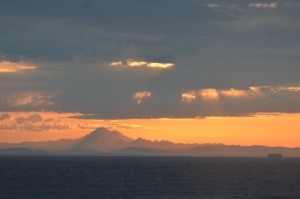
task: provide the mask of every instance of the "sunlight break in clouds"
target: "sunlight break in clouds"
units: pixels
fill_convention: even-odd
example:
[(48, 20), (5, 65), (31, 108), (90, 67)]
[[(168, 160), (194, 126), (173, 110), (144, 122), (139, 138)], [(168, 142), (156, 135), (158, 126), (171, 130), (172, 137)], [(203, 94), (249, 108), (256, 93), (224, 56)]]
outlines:
[[(190, 103), (196, 100), (197, 96), (198, 97), (204, 100), (219, 100), (220, 97), (234, 98), (239, 99), (239, 98), (254, 97), (258, 97), (262, 95), (263, 95), (262, 89), (264, 89), (268, 91), (272, 88), (268, 87), (250, 86), (249, 89), (242, 90), (238, 89), (232, 88), (225, 90), (219, 90), (214, 88), (210, 88), (195, 90), (191, 90), (187, 92), (181, 93), (181, 102), (186, 103)], [(299, 87), (289, 87), (287, 88), (292, 88), (295, 90)]]
[(268, 96), (274, 94), (279, 94), (279, 93), (283, 94), (289, 92), (290, 94), (295, 93), (300, 93), (300, 87), (298, 86), (251, 86), (247, 89), (240, 89), (232, 88), (224, 90), (219, 90), (214, 88), (210, 88), (195, 90), (189, 90), (191, 91), (181, 93), (181, 102), (184, 103), (190, 103), (196, 100), (198, 96), (200, 98), (201, 98), (205, 100), (217, 100), (221, 97), (226, 98), (236, 99), (251, 98), (255, 98), (263, 96)]
[(142, 101), (151, 96), (151, 92), (149, 91), (141, 91), (136, 93), (135, 93), (133, 97), (133, 99), (137, 102), (135, 103), (140, 104)]
[(276, 3), (250, 3), (249, 6), (251, 8), (266, 9), (276, 9), (278, 7), (278, 3), (274, 2)]
[(181, 101), (185, 103), (190, 103), (196, 100), (196, 97), (197, 95), (195, 91), (188, 91), (190, 92), (185, 92), (181, 94)]
[(208, 88), (210, 89), (203, 89), (199, 91), (199, 96), (206, 100), (215, 100), (219, 99), (219, 94), (217, 90), (212, 88)]
[(232, 89), (226, 90), (221, 90), (220, 93), (225, 96), (228, 97), (237, 97), (239, 98), (244, 97), (248, 97), (249, 95), (249, 93), (245, 90), (241, 90), (230, 88)]
[(38, 68), (34, 65), (22, 62), (16, 63), (7, 61), (4, 61), (0, 62), (0, 73), (13, 73), (23, 71), (34, 70)]
[(122, 66), (124, 64), (120, 61), (114, 61), (116, 62), (112, 62), (111, 61), (110, 66)]
[(300, 87), (278, 87), (278, 90), (283, 91), (298, 92), (300, 92)]
[(222, 7), (218, 4), (208, 4), (208, 7), (213, 9)]
[(206, 6), (212, 10), (217, 10), (221, 9), (228, 10), (235, 10), (240, 8), (236, 5), (232, 4), (233, 5), (219, 4), (209, 4)]
[(148, 62), (143, 61), (131, 60), (127, 60), (127, 65), (131, 67), (140, 67), (147, 66)]
[(142, 61), (138, 60), (129, 59), (124, 63), (121, 61), (115, 61), (110, 63), (110, 66), (117, 67), (127, 66), (128, 67), (144, 67), (151, 68), (166, 69), (174, 67), (176, 65), (173, 63), (169, 63), (151, 62)]

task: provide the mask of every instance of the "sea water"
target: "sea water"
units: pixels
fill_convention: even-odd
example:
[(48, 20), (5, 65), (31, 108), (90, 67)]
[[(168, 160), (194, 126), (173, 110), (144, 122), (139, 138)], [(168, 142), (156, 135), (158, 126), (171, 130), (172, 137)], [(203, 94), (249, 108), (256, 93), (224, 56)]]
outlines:
[(17, 199), (37, 198), (46, 199), (51, 198), (55, 199), (98, 198), (124, 198), (141, 199), (146, 198), (169, 199), (233, 199), (237, 198), (250, 199), (300, 199), (300, 159), (292, 159), (286, 158), (278, 159), (256, 158), (199, 158), (149, 157), (0, 157), (0, 198)]

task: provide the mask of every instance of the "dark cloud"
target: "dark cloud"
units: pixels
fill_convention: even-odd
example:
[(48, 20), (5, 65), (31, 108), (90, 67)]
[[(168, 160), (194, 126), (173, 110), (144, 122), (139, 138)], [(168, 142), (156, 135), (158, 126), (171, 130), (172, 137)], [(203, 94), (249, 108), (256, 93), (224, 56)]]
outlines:
[(44, 122), (46, 123), (50, 122), (54, 122), (55, 120), (52, 118), (47, 118), (49, 119), (45, 119)]
[[(149, 45), (153, 42), (158, 43), (161, 37), (165, 35), (175, 36), (188, 34), (194, 31), (198, 23), (204, 21), (224, 20), (228, 17), (224, 14), (214, 13), (206, 7), (191, 1), (142, 1), (133, 0), (124, 2), (119, 0), (89, 1), (76, 0), (74, 1), (39, 1), (33, 0), (25, 1), (14, 0), (2, 3), (0, 10), (2, 18), (1, 23), (6, 31), (2, 33), (1, 47), (1, 51), (9, 57), (17, 56), (32, 59), (70, 60), (80, 56), (87, 59), (95, 57), (102, 53), (106, 59), (110, 59), (122, 52), (123, 47), (131, 44), (132, 42), (133, 46)], [(20, 30), (23, 34), (17, 34)]]
[(21, 124), (25, 122), (26, 120), (26, 118), (22, 117), (18, 117), (17, 119), (16, 117), (16, 122), (19, 124)]
[(8, 114), (1, 114), (0, 117), (0, 121), (7, 120), (8, 120), (12, 117)]
[(28, 119), (30, 121), (33, 123), (39, 122), (43, 121), (43, 120), (42, 116), (38, 114), (36, 114), (29, 116)]
[[(300, 41), (299, 2), (294, 0), (280, 1), (273, 9), (257, 9), (248, 5), (260, 3), (259, 1), (217, 0), (213, 1), (179, 0), (154, 1), (140, 0), (71, 0), (62, 1), (16, 0), (2, 0), (0, 4), (0, 44), (0, 60), (23, 61), (35, 64), (39, 69), (16, 74), (1, 74), (0, 85), (1, 96), (12, 96), (10, 94), (39, 92), (48, 93), (44, 97), (31, 100), (39, 105), (13, 106), (0, 102), (0, 111), (33, 111), (50, 110), (94, 114), (102, 118), (172, 117), (203, 116), (216, 113), (214, 109), (206, 110), (211, 106), (204, 103), (187, 105), (181, 103), (181, 93), (190, 90), (207, 88), (226, 89), (234, 88), (246, 89), (250, 86), (269, 86), (292, 85), (298, 86), (299, 82)], [(285, 94), (281, 96), (269, 96), (259, 99), (245, 99), (238, 101), (230, 99), (222, 99), (222, 112), (217, 114), (231, 115), (248, 114), (255, 112), (269, 111), (298, 112), (298, 95)], [(125, 61), (129, 59), (163, 63), (176, 63), (172, 69), (159, 71), (131, 68), (127, 70), (119, 70), (108, 65), (113, 61)], [(142, 103), (137, 104), (133, 97), (139, 91), (149, 91), (153, 94)], [(267, 6), (277, 2), (263, 1)], [(19, 96), (16, 101), (23, 102)]]
[(42, 116), (38, 114), (35, 114), (31, 115), (28, 117), (27, 118), (21, 117), (16, 118), (16, 122), (19, 124), (21, 124), (25, 122), (29, 122), (33, 123), (42, 122), (43, 120)]

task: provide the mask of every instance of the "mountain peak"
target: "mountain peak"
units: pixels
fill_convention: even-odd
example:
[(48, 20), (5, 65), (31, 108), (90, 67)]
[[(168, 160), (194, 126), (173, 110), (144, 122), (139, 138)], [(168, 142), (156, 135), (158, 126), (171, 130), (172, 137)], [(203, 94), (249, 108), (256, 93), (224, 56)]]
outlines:
[(131, 141), (132, 141), (132, 139), (125, 136), (119, 132), (117, 131), (112, 131), (108, 129), (104, 128), (97, 128), (89, 134), (81, 138), (80, 142), (77, 144), (76, 149), (83, 150), (107, 151), (110, 150), (114, 149), (117, 147), (122, 146)]
[(97, 128), (93, 131), (88, 134), (88, 135), (99, 134), (103, 134), (113, 132), (108, 129), (103, 127), (99, 127)]
[(84, 137), (82, 138), (97, 137), (108, 137), (118, 139), (126, 140), (130, 141), (131, 139), (125, 136), (121, 133), (117, 131), (110, 130), (106, 128), (102, 127), (100, 127), (96, 129)]

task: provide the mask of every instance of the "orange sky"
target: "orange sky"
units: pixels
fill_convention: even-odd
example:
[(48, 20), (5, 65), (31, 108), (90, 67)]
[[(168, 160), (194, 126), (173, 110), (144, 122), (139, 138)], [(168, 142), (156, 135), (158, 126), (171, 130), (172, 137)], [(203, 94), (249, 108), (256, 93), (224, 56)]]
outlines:
[(0, 142), (14, 142), (68, 139), (81, 137), (99, 127), (117, 130), (132, 138), (140, 137), (151, 140), (167, 140), (184, 143), (218, 143), (244, 145), (256, 145), (300, 147), (300, 66), (300, 39), (299, 35), (300, 19), (300, 0), (264, 1), (242, 0), (219, 1), (208, 1), (185, 0), (173, 2), (165, 1), (96, 1), (52, 1), (46, 4), (41, 1), (5, 1), (1, 0), (0, 37)]
[(284, 114), (280, 113), (266, 114), (262, 113), (247, 117), (217, 117), (181, 119), (172, 119), (168, 118), (156, 119), (138, 119), (116, 120), (88, 120), (69, 118), (73, 115), (81, 115), (77, 113), (34, 112), (8, 112), (3, 114), (9, 114), (10, 118), (0, 122), (1, 129), (0, 134), (1, 142), (41, 141), (42, 140), (53, 140), (65, 138), (77, 138), (83, 136), (98, 127), (105, 127), (119, 131), (132, 138), (142, 138), (152, 140), (169, 140), (174, 142), (191, 143), (217, 143), (247, 145), (258, 145), (300, 147), (300, 136), (299, 132), (300, 114)]

